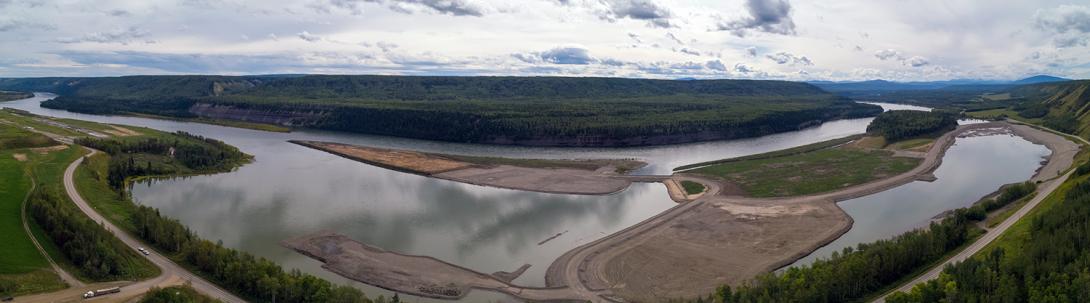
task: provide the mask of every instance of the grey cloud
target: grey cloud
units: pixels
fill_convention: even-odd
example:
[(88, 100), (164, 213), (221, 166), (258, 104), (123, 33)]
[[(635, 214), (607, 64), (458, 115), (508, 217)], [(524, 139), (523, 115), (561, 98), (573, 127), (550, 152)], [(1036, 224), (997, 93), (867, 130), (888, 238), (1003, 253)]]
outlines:
[(1053, 41), (1054, 45), (1058, 48), (1067, 48), (1081, 46), (1088, 46), (1088, 39), (1085, 37), (1065, 35), (1061, 35), (1054, 38)]
[(767, 58), (779, 64), (802, 65), (813, 65), (811, 60), (804, 56), (796, 56), (792, 54), (785, 52), (778, 52), (778, 53), (766, 55), (766, 59)]
[(536, 52), (525, 54), (517, 54), (511, 55), (517, 59), (529, 63), (540, 63), (584, 65), (599, 62), (590, 55), (587, 49), (576, 47), (558, 47), (542, 52)]
[(734, 67), (734, 71), (740, 73), (746, 74), (747, 73), (753, 72), (757, 71), (749, 67), (742, 63), (737, 63)]
[(748, 31), (752, 30), (774, 34), (789, 35), (795, 35), (795, 25), (790, 15), (791, 11), (791, 4), (786, 0), (746, 0), (746, 8), (749, 16), (740, 19), (727, 21), (721, 21), (717, 26), (719, 30), (728, 31), (739, 37), (744, 37)]
[(107, 12), (108, 15), (116, 17), (125, 17), (133, 15), (129, 12), (125, 10), (119, 9), (115, 9)]
[(700, 56), (701, 54), (699, 51), (687, 48), (681, 48), (677, 50), (677, 51), (681, 53), (696, 56)]
[(927, 59), (919, 56), (914, 56), (904, 61), (906, 62), (905, 63), (913, 67), (919, 67), (927, 65), (930, 63)]
[(710, 69), (718, 71), (727, 71), (727, 67), (719, 60), (710, 60), (705, 63), (705, 66)]
[(861, 47), (862, 46), (857, 45), (854, 48), (854, 50), (861, 52), (865, 50)]
[(1075, 5), (1061, 5), (1056, 8), (1047, 10), (1039, 10), (1034, 14), (1035, 26), (1040, 30), (1055, 34), (1053, 38), (1053, 42), (1056, 47), (1061, 48), (1080, 46), (1086, 46), (1088, 38), (1086, 34), (1090, 34), (1090, 7)]
[(117, 43), (127, 45), (127, 44), (142, 40), (147, 43), (154, 42), (146, 38), (151, 36), (150, 32), (133, 27), (128, 27), (130, 28), (106, 32), (96, 32), (87, 34), (81, 37), (58, 38), (56, 41), (60, 43), (78, 43), (82, 42), (105, 43)]
[(747, 47), (745, 50), (748, 56), (755, 57), (757, 56), (757, 48), (755, 47)]
[(637, 43), (642, 43), (642, 41), (637, 34), (633, 33), (628, 33), (628, 37), (629, 37), (635, 41)]
[(307, 31), (304, 31), (297, 34), (299, 38), (308, 42), (317, 42), (321, 40), (322, 40), (322, 38), (318, 36), (312, 34)]
[(672, 33), (667, 33), (666, 36), (670, 39), (678, 44), (684, 45), (685, 43), (680, 39)]
[(1090, 33), (1090, 7), (1075, 5), (1062, 5), (1054, 9), (1037, 11), (1035, 15), (1035, 24), (1039, 29), (1061, 33), (1073, 32), (1084, 33)]
[[(363, 1), (386, 4), (390, 9), (398, 12), (410, 14), (419, 10), (423, 10), (441, 14), (456, 16), (474, 16), (478, 17), (483, 16), (486, 10), (483, 6), (475, 2), (468, 0), (365, 0)], [(343, 0), (341, 1), (353, 2), (349, 0)]]
[(566, 6), (579, 6), (593, 10), (597, 14), (599, 18), (610, 22), (614, 22), (619, 19), (630, 19), (647, 21), (649, 25), (656, 27), (665, 28), (674, 27), (671, 23), (672, 13), (668, 8), (656, 2), (656, 0), (553, 0), (558, 4)]

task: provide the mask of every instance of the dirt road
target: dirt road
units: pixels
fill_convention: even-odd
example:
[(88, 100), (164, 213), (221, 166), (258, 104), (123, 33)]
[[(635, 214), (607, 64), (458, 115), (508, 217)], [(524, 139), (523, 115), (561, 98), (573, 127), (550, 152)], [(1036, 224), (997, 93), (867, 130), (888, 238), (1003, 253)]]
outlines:
[[(156, 286), (160, 287), (180, 284), (188, 281), (197, 291), (224, 302), (240, 303), (245, 301), (182, 268), (167, 258), (157, 253), (152, 249), (108, 221), (88, 204), (77, 191), (74, 181), (75, 171), (86, 157), (93, 155), (98, 151), (91, 150), (90, 154), (75, 161), (66, 168), (63, 179), (65, 190), (72, 201), (92, 220), (101, 224), (117, 237), (131, 249), (135, 250), (139, 247), (147, 247), (152, 253), (147, 256), (148, 260), (160, 268), (162, 272), (160, 276), (148, 280), (137, 282), (118, 282), (116, 286), (121, 286), (122, 292), (105, 296), (91, 300), (113, 301), (122, 298), (131, 298), (139, 296), (145, 293), (151, 288)], [(77, 301), (81, 300), (80, 294), (95, 287), (86, 287), (82, 288), (72, 288), (57, 292), (17, 298), (15, 302), (58, 302)]]

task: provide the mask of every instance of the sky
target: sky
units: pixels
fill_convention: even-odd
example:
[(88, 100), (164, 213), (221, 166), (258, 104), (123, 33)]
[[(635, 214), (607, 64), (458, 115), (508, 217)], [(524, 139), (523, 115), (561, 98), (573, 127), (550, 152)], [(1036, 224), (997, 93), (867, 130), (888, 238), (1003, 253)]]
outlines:
[(583, 76), (654, 78), (825, 80), (841, 81), (879, 79), (910, 81), (961, 79), (1011, 80), (1042, 73), (1071, 78), (1090, 78), (1090, 5), (1089, 1), (903, 0), (735, 0), (715, 1), (693, 0), (271, 0), (257, 1), (235, 0), (0, 0), (0, 77), (73, 76), (108, 76), (146, 74), (336, 74)]

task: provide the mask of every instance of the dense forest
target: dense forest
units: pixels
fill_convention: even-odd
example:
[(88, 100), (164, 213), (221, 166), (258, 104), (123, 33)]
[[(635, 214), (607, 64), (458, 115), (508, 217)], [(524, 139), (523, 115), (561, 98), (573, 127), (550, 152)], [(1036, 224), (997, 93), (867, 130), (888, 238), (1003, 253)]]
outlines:
[(371, 302), (362, 292), (355, 288), (347, 286), (338, 286), (320, 278), (294, 270), (288, 272), (272, 261), (254, 256), (248, 253), (230, 249), (209, 241), (201, 239), (178, 221), (161, 216), (157, 209), (141, 205), (136, 205), (131, 218), (137, 236), (155, 246), (161, 251), (180, 259), (219, 285), (252, 301), (261, 302)]
[[(938, 223), (931, 223), (928, 227), (910, 231), (890, 239), (861, 244), (854, 248), (850, 247), (833, 254), (830, 258), (819, 260), (808, 266), (792, 267), (780, 273), (765, 274), (739, 287), (721, 286), (715, 294), (694, 301), (699, 302), (844, 302), (859, 301), (884, 289), (942, 258), (971, 240), (980, 230), (975, 227), (985, 216), (986, 203), (994, 203), (986, 201), (969, 207), (954, 210)], [(1000, 195), (1002, 203), (1009, 203), (1027, 196), (1031, 185), (1017, 184), (1004, 187)]]
[(137, 255), (101, 226), (88, 218), (73, 205), (66, 200), (49, 191), (39, 189), (32, 193), (29, 200), (29, 214), (71, 263), (80, 268), (80, 272), (97, 281), (116, 280), (129, 280), (146, 276), (147, 273), (133, 272), (131, 262), (147, 262)]
[(919, 136), (938, 134), (944, 131), (951, 130), (957, 126), (957, 119), (954, 115), (947, 113), (935, 111), (893, 110), (878, 115), (867, 127), (867, 132), (873, 134), (880, 135), (886, 138), (887, 142), (893, 142)]
[(910, 293), (897, 293), (888, 297), (888, 302), (1090, 302), (1090, 181), (1083, 180), (1067, 190), (1062, 199), (1050, 207), (1041, 209), (1039, 215), (1029, 218), (1028, 233), (1015, 249), (1008, 249), (1001, 245), (982, 252), (975, 257), (946, 268), (939, 278), (917, 286)]
[(206, 172), (210, 170), (220, 170), (238, 165), (247, 160), (249, 156), (243, 153), (236, 148), (220, 141), (179, 131), (168, 138), (104, 139), (85, 137), (76, 139), (77, 144), (100, 150), (112, 156), (107, 177), (108, 183), (117, 190), (121, 190), (125, 185), (127, 178), (134, 176), (149, 176)]
[(46, 107), (98, 114), (138, 113), (185, 118), (204, 118), (265, 123), (444, 141), (502, 144), (568, 146), (616, 146), (649, 145), (750, 137), (814, 126), (829, 120), (874, 116), (881, 111), (877, 106), (854, 103), (806, 83), (754, 80), (709, 80), (687, 81), (606, 78), (540, 77), (423, 77), (401, 76), (336, 76), (315, 75), (291, 77), (148, 76), (105, 78), (40, 78), (0, 79), (0, 88), (57, 92), (59, 97), (41, 104)]

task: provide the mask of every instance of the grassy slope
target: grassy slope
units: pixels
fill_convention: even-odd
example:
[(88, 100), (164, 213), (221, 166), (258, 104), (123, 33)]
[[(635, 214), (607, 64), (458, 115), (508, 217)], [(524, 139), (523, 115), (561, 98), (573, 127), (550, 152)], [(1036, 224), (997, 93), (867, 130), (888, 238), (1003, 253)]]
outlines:
[(905, 172), (918, 165), (921, 159), (897, 157), (892, 157), (892, 151), (870, 151), (845, 148), (833, 148), (780, 157), (723, 163), (694, 169), (689, 172), (720, 178), (738, 185), (752, 197), (778, 197), (803, 195), (830, 191)]
[[(16, 152), (9, 150), (0, 152), (0, 179), (0, 243), (4, 243), (0, 248), (0, 274), (24, 273), (47, 267), (47, 261), (40, 255), (23, 229), (21, 216), (22, 204), (31, 186), (31, 182), (23, 162), (18, 161), (11, 156)], [(26, 154), (25, 150), (17, 152)]]
[(690, 195), (697, 194), (704, 192), (707, 188), (702, 184), (696, 182), (685, 180), (681, 180), (680, 185), (682, 186), (686, 193)]

